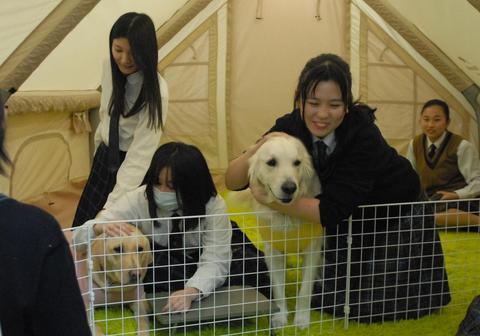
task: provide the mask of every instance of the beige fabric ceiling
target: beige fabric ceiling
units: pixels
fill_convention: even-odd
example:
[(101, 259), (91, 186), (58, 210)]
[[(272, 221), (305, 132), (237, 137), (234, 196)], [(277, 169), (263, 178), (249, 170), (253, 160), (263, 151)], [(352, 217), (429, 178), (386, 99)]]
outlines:
[[(468, 76), (468, 78), (480, 86), (480, 46), (478, 34), (480, 31), (480, 6), (475, 9), (473, 4), (475, 1), (470, 2), (465, 0), (455, 1), (421, 0), (389, 0), (392, 6), (397, 10), (433, 42), (453, 62)], [(477, 0), (477, 7), (480, 2)]]
[(346, 44), (347, 10), (346, 1), (322, 0), (320, 9), (317, 13), (317, 1), (296, 1), (293, 5), (291, 0), (273, 0), (268, 1), (232, 1), (232, 27), (230, 93), (230, 124), (231, 156), (237, 155), (256, 140), (273, 125), (275, 119), (292, 110), (294, 90), (298, 76), (306, 61), (323, 52), (335, 53), (345, 57), (347, 53)]

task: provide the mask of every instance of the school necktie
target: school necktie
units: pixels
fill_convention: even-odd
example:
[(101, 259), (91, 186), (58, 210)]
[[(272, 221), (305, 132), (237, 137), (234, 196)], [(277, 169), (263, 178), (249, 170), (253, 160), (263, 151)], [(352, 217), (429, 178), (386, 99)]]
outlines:
[(436, 146), (433, 144), (431, 144), (429, 148), (428, 155), (428, 156), (431, 160), (435, 155), (436, 151)]
[(119, 166), (119, 123), (120, 113), (113, 110), (110, 116), (109, 133), (108, 159), (108, 168), (110, 172), (114, 173), (118, 170)]
[(322, 141), (318, 141), (314, 144), (316, 145), (317, 155), (317, 160), (319, 169), (322, 170), (325, 168), (327, 159), (327, 150), (328, 146)]
[(180, 231), (180, 224), (182, 220), (175, 217), (179, 217), (178, 213), (173, 213), (170, 220), (172, 228), (169, 234), (169, 248), (172, 249), (178, 249), (183, 247), (183, 235)]

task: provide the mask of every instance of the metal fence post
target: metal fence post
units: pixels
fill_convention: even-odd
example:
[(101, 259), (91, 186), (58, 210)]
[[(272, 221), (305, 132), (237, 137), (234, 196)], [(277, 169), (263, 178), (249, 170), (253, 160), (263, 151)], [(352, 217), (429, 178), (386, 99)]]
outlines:
[(348, 220), (348, 224), (347, 247), (347, 254), (346, 277), (346, 287), (345, 291), (346, 291), (344, 310), (344, 329), (348, 329), (349, 323), (349, 319), (350, 309), (349, 305), (350, 291), (350, 283), (351, 263), (351, 259), (352, 237), (352, 216), (350, 216)]
[(95, 336), (96, 334), (95, 322), (94, 309), (94, 303), (95, 297), (93, 287), (93, 261), (91, 253), (92, 238), (91, 231), (93, 230), (93, 226), (89, 226), (87, 234), (87, 249), (86, 258), (87, 272), (88, 292), (88, 296), (89, 322), (91, 326), (92, 335)]

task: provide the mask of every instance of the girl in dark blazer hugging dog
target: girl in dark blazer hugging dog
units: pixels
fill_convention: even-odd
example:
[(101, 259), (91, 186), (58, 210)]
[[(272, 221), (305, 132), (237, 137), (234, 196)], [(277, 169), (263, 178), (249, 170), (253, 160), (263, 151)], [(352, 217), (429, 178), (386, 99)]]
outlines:
[[(286, 133), (300, 139), (313, 157), (322, 186), (322, 192), (316, 198), (301, 198), (289, 205), (274, 203), (266, 204), (265, 191), (261, 185), (250, 185), (252, 193), (257, 200), (280, 212), (322, 225), (326, 231), (325, 264), (322, 285), (319, 281), (315, 289), (319, 295), (314, 299), (312, 304), (338, 316), (344, 314), (347, 265), (347, 217), (354, 215), (350, 275), (350, 316), (366, 322), (378, 320), (409, 318), (424, 315), (449, 302), (450, 298), (440, 243), (431, 223), (420, 229), (426, 231), (409, 237), (411, 230), (420, 224), (410, 220), (399, 220), (397, 216), (405, 214), (398, 206), (378, 208), (374, 211), (357, 209), (361, 205), (418, 201), (421, 191), (419, 178), (409, 162), (388, 145), (375, 123), (374, 109), (353, 100), (351, 89), (352, 81), (349, 66), (344, 60), (334, 54), (323, 54), (308, 61), (301, 73), (295, 93), (293, 112), (279, 118), (263, 138), (230, 163), (226, 173), (226, 187), (232, 190), (244, 189), (248, 184), (248, 160), (268, 138)], [(390, 241), (405, 243), (404, 247), (397, 247), (395, 257), (401, 258), (404, 253), (421, 261), (411, 263), (388, 259)], [(385, 235), (386, 230), (396, 232), (395, 238)], [(382, 269), (380, 282), (375, 282), (378, 270)], [(407, 212), (418, 211), (416, 207), (410, 206)], [(403, 276), (390, 276), (400, 272)]]

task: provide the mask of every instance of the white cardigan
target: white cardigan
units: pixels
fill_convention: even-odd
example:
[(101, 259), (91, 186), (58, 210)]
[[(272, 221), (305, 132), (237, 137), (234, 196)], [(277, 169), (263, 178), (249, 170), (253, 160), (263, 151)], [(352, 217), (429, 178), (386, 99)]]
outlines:
[[(118, 170), (116, 183), (103, 208), (107, 208), (113, 204), (121, 195), (138, 187), (142, 181), (149, 166), (152, 156), (159, 145), (162, 132), (161, 128), (154, 128), (148, 127), (149, 114), (146, 106), (134, 116), (127, 118), (120, 116), (119, 123), (119, 149), (123, 151), (127, 152), (125, 159)], [(111, 69), (109, 59), (103, 63), (102, 88), (99, 116), (100, 121), (95, 133), (94, 141), (96, 149), (101, 142), (109, 145), (109, 131), (110, 117), (108, 111), (109, 104), (112, 92), (112, 80)], [(137, 99), (141, 89), (143, 81), (143, 73), (140, 71), (128, 76), (125, 86), (125, 96), (126, 108), (130, 109)], [(163, 125), (165, 123), (167, 116), (169, 94), (168, 93), (167, 82), (158, 74), (159, 83), (162, 100), (162, 113)]]

